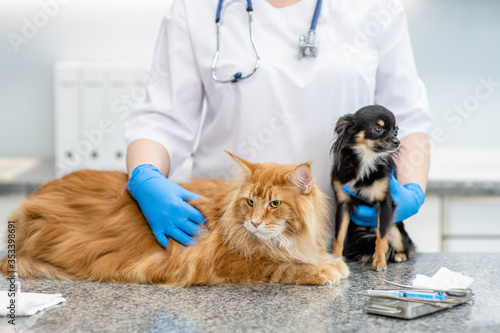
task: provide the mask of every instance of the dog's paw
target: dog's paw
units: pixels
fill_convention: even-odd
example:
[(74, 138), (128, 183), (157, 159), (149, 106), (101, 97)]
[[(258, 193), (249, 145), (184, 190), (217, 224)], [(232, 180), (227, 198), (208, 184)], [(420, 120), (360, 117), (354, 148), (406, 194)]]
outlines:
[(402, 262), (407, 261), (408, 258), (407, 257), (406, 253), (396, 253), (394, 256), (394, 261), (398, 263)]
[(373, 260), (372, 266), (372, 270), (377, 271), (385, 271), (387, 267), (386, 261), (384, 260), (382, 260), (375, 258)]

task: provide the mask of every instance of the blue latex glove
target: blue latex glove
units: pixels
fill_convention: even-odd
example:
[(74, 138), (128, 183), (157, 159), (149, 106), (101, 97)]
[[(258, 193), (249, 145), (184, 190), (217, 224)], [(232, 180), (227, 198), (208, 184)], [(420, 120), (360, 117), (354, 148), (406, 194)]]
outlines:
[[(389, 186), (394, 201), (397, 206), (395, 212), (393, 222), (400, 222), (410, 217), (418, 212), (425, 199), (425, 195), (419, 184), (411, 183), (401, 185), (392, 173)], [(377, 227), (378, 221), (378, 212), (374, 205), (369, 206), (359, 205), (350, 217), (353, 222), (360, 226)], [(345, 185), (342, 188), (345, 192), (352, 196), (356, 196), (352, 188)]]
[(158, 242), (166, 249), (168, 241), (168, 236), (185, 245), (192, 245), (196, 241), (190, 236), (196, 236), (200, 232), (202, 228), (199, 224), (204, 224), (204, 218), (199, 211), (185, 201), (202, 197), (184, 189), (180, 186), (164, 177), (155, 167), (149, 164), (143, 164), (134, 169), (127, 185), (127, 189), (140, 206), (141, 210)]

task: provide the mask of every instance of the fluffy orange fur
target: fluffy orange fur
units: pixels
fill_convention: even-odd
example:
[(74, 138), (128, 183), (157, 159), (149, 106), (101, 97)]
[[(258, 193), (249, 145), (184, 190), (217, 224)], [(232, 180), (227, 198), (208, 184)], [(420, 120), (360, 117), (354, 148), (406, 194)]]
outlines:
[[(313, 182), (309, 163), (296, 166), (266, 163), (254, 164), (232, 155), (242, 169), (242, 178), (235, 181), (193, 179), (191, 183), (180, 185), (204, 198), (189, 202), (206, 217), (206, 225), (195, 246), (186, 247), (170, 239), (167, 249), (162, 248), (155, 239), (137, 204), (126, 190), (127, 175), (120, 172), (81, 170), (45, 184), (35, 191), (10, 218), (16, 225), (16, 252), (19, 276), (25, 278), (75, 279), (121, 283), (138, 283), (161, 284), (174, 287), (202, 285), (249, 284), (255, 283), (332, 284), (348, 276), (348, 268), (342, 260), (326, 253), (324, 239), (329, 213), (325, 197)], [(5, 257), (1, 264), (1, 270), (5, 275), (9, 270), (8, 261)]]

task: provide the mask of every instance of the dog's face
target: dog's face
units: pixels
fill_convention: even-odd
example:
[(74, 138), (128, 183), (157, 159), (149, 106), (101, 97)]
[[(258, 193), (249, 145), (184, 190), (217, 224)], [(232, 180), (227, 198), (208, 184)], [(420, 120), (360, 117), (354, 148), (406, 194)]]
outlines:
[(398, 133), (398, 127), (393, 113), (384, 107), (375, 105), (362, 108), (354, 114), (347, 115), (339, 119), (336, 126), (336, 132), (338, 136), (338, 140), (343, 141), (343, 146), (348, 145), (356, 151), (366, 154), (389, 154), (395, 152), (400, 147), (400, 142), (397, 137)]

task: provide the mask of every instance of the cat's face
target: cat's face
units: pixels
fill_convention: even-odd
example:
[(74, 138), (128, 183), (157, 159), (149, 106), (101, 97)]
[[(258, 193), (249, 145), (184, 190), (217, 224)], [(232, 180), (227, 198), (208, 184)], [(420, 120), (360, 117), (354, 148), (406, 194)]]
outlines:
[(292, 226), (287, 222), (295, 220), (295, 215), (290, 206), (292, 199), (289, 194), (275, 186), (271, 186), (265, 193), (260, 193), (252, 188), (241, 195), (239, 202), (244, 227), (258, 238), (262, 240), (268, 240), (275, 237), (278, 237), (286, 231), (291, 231)]
[(311, 205), (305, 203), (311, 200), (310, 195), (313, 179), (309, 164), (302, 164), (298, 166), (272, 164), (268, 163), (262, 164), (252, 164), (235, 158), (243, 166), (244, 180), (234, 202), (235, 206), (233, 211), (237, 216), (237, 220), (243, 223), (244, 229), (260, 240), (265, 241), (275, 238), (281, 240), (291, 234), (299, 234), (302, 228), (305, 228), (302, 210)]

